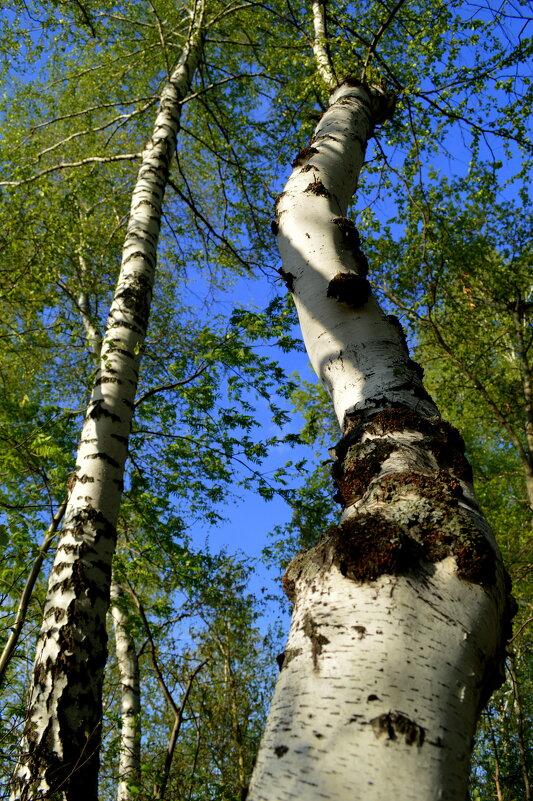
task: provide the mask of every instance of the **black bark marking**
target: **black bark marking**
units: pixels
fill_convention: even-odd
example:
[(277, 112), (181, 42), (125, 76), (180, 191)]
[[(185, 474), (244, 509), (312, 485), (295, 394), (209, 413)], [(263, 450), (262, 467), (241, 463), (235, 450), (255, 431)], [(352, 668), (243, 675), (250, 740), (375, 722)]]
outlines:
[(99, 459), (116, 468), (120, 468), (121, 466), (117, 461), (107, 454), (103, 452), (98, 452), (96, 453), (89, 454), (84, 457), (86, 459)]
[(288, 289), (291, 293), (294, 292), (294, 281), (296, 280), (296, 276), (289, 272), (284, 271), (282, 267), (278, 271)]
[(310, 183), (304, 191), (307, 193), (311, 193), (318, 196), (330, 197), (330, 192), (320, 180), (315, 180), (314, 182)]
[(289, 750), (289, 746), (281, 745), (279, 746), (274, 747), (274, 751), (275, 755), (279, 758), (283, 757)]
[(373, 702), (378, 701), (380, 700), (378, 696), (375, 694), (370, 694), (367, 698), (367, 702)]
[(97, 420), (103, 417), (108, 417), (114, 422), (120, 422), (121, 418), (113, 412), (109, 410), (105, 407), (105, 403), (103, 399), (100, 399), (93, 402), (89, 411), (87, 416), (92, 419)]
[(289, 648), (282, 653), (276, 656), (276, 660), (280, 671), (288, 666), (292, 660), (298, 656), (302, 652), (300, 648)]
[(376, 737), (379, 738), (383, 736), (392, 741), (403, 738), (405, 743), (410, 746), (416, 744), (419, 748), (423, 745), (425, 737), (425, 732), (424, 728), (408, 718), (400, 712), (393, 712), (385, 713), (371, 720), (370, 723)]
[(366, 276), (368, 272), (368, 262), (361, 248), (361, 243), (359, 233), (353, 221), (345, 217), (338, 217), (332, 221), (340, 230), (342, 237), (343, 244), (351, 253), (355, 261), (356, 273), (361, 276)]
[(299, 166), (303, 166), (313, 155), (319, 152), (315, 147), (306, 146), (299, 151), (294, 160), (291, 167), (295, 168)]
[(318, 142), (325, 141), (323, 140), (328, 140), (336, 142), (340, 142), (341, 140), (337, 137), (331, 134), (322, 134), (324, 135), (314, 136), (310, 139), (311, 144), (315, 144)]
[[(390, 90), (386, 90), (382, 87), (379, 87), (381, 91), (377, 91), (372, 87), (355, 76), (351, 75), (347, 75), (342, 81), (339, 86), (360, 87), (367, 91), (368, 98), (357, 96), (357, 101), (367, 108), (372, 117), (372, 121), (374, 125), (378, 125), (382, 124), (393, 117), (396, 105), (396, 94)], [(331, 94), (336, 91), (338, 87), (332, 89)]]
[(392, 325), (399, 334), (401, 339), (402, 345), (406, 355), (409, 355), (409, 348), (408, 348), (406, 335), (402, 325), (398, 317), (392, 314), (386, 316), (387, 321)]
[(279, 231), (279, 224), (277, 219), (273, 219), (271, 222), (271, 231), (274, 236), (278, 236), (277, 235)]
[[(115, 320), (108, 324), (108, 329), (120, 328), (124, 328), (126, 329), (142, 335), (144, 334), (144, 330), (137, 325), (124, 320), (121, 316), (119, 319)], [(112, 372), (112, 370), (108, 370), (108, 372)]]
[[(128, 254), (124, 260), (124, 265), (133, 260), (141, 260), (146, 262), (152, 270), (154, 266), (154, 260), (151, 254), (146, 253), (145, 251), (140, 250), (138, 251), (134, 251)], [(120, 290), (120, 296), (126, 298), (130, 295), (130, 290), (135, 291), (135, 286), (127, 287)], [(155, 207), (148, 201), (142, 201), (137, 205), (147, 205), (155, 210)], [(151, 219), (156, 219), (155, 214)], [(119, 296), (118, 294), (115, 296), (116, 300)], [(136, 237), (138, 241), (141, 238)]]
[(367, 630), (365, 626), (359, 625), (355, 625), (351, 627), (355, 630), (358, 635), (359, 639), (363, 639), (366, 635), (367, 634)]
[(94, 386), (98, 386), (104, 384), (112, 383), (117, 384), (121, 384), (123, 383), (121, 379), (115, 376), (101, 376), (94, 382)]
[[(144, 325), (148, 318), (151, 300), (151, 282), (141, 274), (130, 277), (127, 285), (118, 288), (115, 297), (115, 301), (125, 307)], [(153, 260), (147, 258), (145, 254), (135, 252), (127, 258), (142, 257), (153, 267)]]
[(111, 346), (106, 348), (105, 355), (113, 353), (120, 354), (132, 360), (135, 360), (135, 354), (127, 349), (116, 346)]
[(121, 444), (123, 445), (127, 445), (128, 443), (128, 438), (124, 436), (115, 433), (111, 433), (111, 435), (110, 436)]
[[(42, 734), (31, 723), (33, 708), (29, 707), (25, 732), (30, 745), (25, 759), (29, 772), (29, 777), (20, 797), (29, 800), (36, 798), (34, 781), (43, 775), (50, 786), (50, 798), (62, 796), (97, 801), (97, 787), (94, 779), (98, 773), (98, 747), (101, 735), (101, 683), (98, 679), (103, 673), (107, 652), (105, 602), (108, 598), (111, 575), (111, 564), (100, 558), (100, 547), (103, 537), (111, 542), (103, 550), (109, 554), (113, 549), (117, 531), (101, 513), (89, 506), (72, 517), (64, 532), (72, 531), (76, 543), (75, 558), (71, 563), (70, 577), (57, 585), (55, 589), (74, 590), (75, 597), (66, 608), (57, 607), (49, 610), (49, 614), (53, 614), (57, 627), (57, 658), (53, 659), (49, 656), (45, 663), (37, 662), (35, 668), (36, 681), (44, 688), (48, 682), (52, 685), (66, 676), (70, 679), (56, 699), (55, 712), (63, 754), (61, 759), (52, 748), (51, 723)], [(103, 602), (100, 616), (94, 615), (94, 603), (99, 599)], [(100, 573), (101, 584), (97, 585), (94, 580), (95, 569)], [(72, 722), (77, 717), (84, 725), (74, 729)], [(67, 551), (73, 552), (70, 543)]]
[(329, 283), (327, 291), (327, 296), (345, 304), (353, 309), (357, 309), (363, 306), (367, 301), (371, 294), (371, 287), (366, 277), (355, 273), (337, 273)]
[(285, 195), (287, 193), (283, 192), (279, 194), (276, 197), (274, 205), (277, 214), (279, 205), (282, 199)]
[(310, 639), (312, 648), (313, 666), (314, 670), (318, 670), (318, 657), (322, 654), (323, 646), (329, 643), (329, 639), (323, 635), (318, 633), (318, 626), (311, 616), (307, 614), (304, 619), (303, 628), (304, 634)]

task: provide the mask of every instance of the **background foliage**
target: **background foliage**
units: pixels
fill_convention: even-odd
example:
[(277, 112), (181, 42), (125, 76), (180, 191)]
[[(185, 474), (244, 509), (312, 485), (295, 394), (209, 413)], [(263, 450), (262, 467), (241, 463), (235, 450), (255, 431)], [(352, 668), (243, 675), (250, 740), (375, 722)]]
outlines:
[[(279, 279), (269, 218), (294, 154), (308, 138), (328, 98), (313, 64), (311, 14), (304, 3), (210, 3), (202, 64), (187, 102), (167, 197), (150, 334), (143, 357), (115, 568), (140, 666), (142, 685), (142, 780), (131, 792), (148, 799), (160, 785), (173, 714), (170, 698), (179, 706), (192, 679), (165, 793), (191, 799), (237, 799), (243, 796), (264, 716), (280, 637), (272, 605), (267, 613), (247, 588), (251, 564), (242, 554), (212, 553), (204, 548), (206, 526), (219, 524), (236, 498), (244, 493), (253, 519), (252, 494), (282, 497), (289, 505), (265, 551), (277, 571), (299, 548), (309, 546), (334, 518), (326, 450), (338, 436), (324, 392), (293, 374), (302, 361), (294, 332), (294, 311)], [(531, 732), (529, 536), (532, 516), (533, 448), (531, 225), (531, 18), (527, 2), (476, 3), (414, 0), (397, 4), (336, 2), (327, 6), (328, 42), (339, 79), (348, 73), (393, 87), (398, 96), (395, 119), (376, 135), (354, 209), (376, 290), (405, 326), (441, 411), (463, 432), (476, 476), (476, 488), (512, 574), (519, 607), (506, 685), (494, 696), (481, 724), (472, 775), (472, 798), (528, 799), (531, 762), (526, 745)], [(132, 184), (164, 80), (179, 56), (189, 23), (186, 2), (12, 2), (3, 10), (0, 43), (1, 96), (0, 267), (0, 511), (2, 627), (7, 640), (27, 576), (51, 520), (60, 513), (94, 369), (95, 344), (102, 332), (118, 267)], [(53, 542), (25, 615), (24, 631), (4, 681), (0, 746), (6, 782), (15, 754)], [(112, 656), (108, 670), (101, 798), (115, 796), (120, 722), (117, 667)]]

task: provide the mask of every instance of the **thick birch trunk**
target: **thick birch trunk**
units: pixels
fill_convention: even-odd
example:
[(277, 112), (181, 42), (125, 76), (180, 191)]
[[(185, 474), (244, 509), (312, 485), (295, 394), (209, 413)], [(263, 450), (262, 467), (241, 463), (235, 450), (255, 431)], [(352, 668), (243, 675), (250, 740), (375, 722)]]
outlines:
[(129, 632), (128, 617), (119, 601), (125, 594), (113, 580), (111, 587), (111, 613), (115, 635), (115, 647), (120, 686), (121, 704), (121, 724), (119, 758), (119, 778), (117, 790), (117, 801), (132, 801), (136, 796), (136, 791), (131, 788), (140, 786), (141, 747), (140, 714), (140, 688), (139, 665), (135, 644)]
[(153, 133), (145, 151), (134, 190), (119, 277), (104, 336), (98, 370), (83, 428), (77, 457), (76, 480), (68, 502), (56, 558), (51, 572), (28, 707), (22, 754), (12, 785), (12, 799), (55, 799), (92, 801), (96, 799), (100, 741), (102, 677), (107, 654), (106, 615), (109, 605), (111, 564), (116, 538), (115, 526), (120, 503), (141, 351), (147, 328), (163, 199), (171, 161), (174, 154), (182, 100), (187, 93), (202, 52), (203, 4), (198, 0), (188, 40), (178, 64), (163, 91)]
[(316, 546), (294, 558), (284, 577), (284, 587), (294, 605), (292, 625), (247, 801), (285, 801), (292, 798), (368, 801), (462, 801), (466, 797), (471, 743), (479, 710), (499, 679), (509, 607), (502, 564), (493, 539), (475, 501), (461, 436), (442, 420), (422, 385), (420, 367), (410, 360), (399, 321), (385, 315), (371, 295), (356, 227), (345, 215), (373, 128), (392, 112), (390, 98), (379, 89), (347, 81), (336, 90), (309, 146), (297, 155), (292, 174), (277, 205), (278, 239), (283, 261), (282, 274), (293, 294), (312, 365), (330, 393), (344, 436), (332, 452), (337, 498), (345, 508), (340, 524), (321, 536)]

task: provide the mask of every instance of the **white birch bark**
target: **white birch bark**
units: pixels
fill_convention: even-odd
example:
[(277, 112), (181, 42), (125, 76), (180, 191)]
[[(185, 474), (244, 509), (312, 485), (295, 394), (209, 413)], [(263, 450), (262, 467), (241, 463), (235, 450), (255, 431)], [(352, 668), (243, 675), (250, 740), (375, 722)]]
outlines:
[(471, 744), (479, 709), (500, 679), (506, 620), (512, 605), (506, 595), (504, 570), (493, 539), (473, 497), (470, 472), (459, 433), (439, 418), (437, 409), (422, 387), (420, 367), (409, 359), (399, 321), (382, 313), (365, 278), (366, 264), (355, 227), (345, 216), (372, 131), (391, 111), (393, 105), (381, 89), (348, 82), (337, 88), (308, 148), (301, 151), (277, 207), (278, 240), (283, 262), (282, 274), (294, 296), (308, 353), (314, 368), (330, 394), (345, 436), (332, 451), (337, 497), (344, 507), (341, 523), (321, 536), (316, 546), (294, 558), (284, 577), (284, 587), (295, 608), (286, 650), (247, 801), (278, 801), (305, 797), (306, 801), (391, 801), (465, 801)]
[(141, 743), (140, 716), (141, 711), (139, 665), (135, 644), (129, 632), (128, 617), (123, 608), (120, 600), (125, 594), (113, 580), (111, 586), (111, 613), (115, 636), (115, 650), (119, 677), (121, 701), (121, 725), (119, 755), (119, 777), (117, 789), (117, 801), (131, 801), (137, 796), (132, 787), (140, 787)]
[(133, 194), (119, 277), (102, 345), (99, 365), (77, 453), (76, 481), (70, 495), (54, 565), (51, 572), (29, 701), (21, 759), (12, 782), (12, 799), (97, 800), (98, 757), (100, 736), (102, 677), (107, 653), (106, 616), (109, 604), (111, 562), (116, 540), (115, 526), (120, 502), (141, 350), (146, 333), (155, 267), (163, 199), (179, 126), (181, 106), (201, 56), (203, 33), (203, 0), (197, 0), (187, 41), (169, 81), (164, 86), (151, 140), (146, 145)]
[(332, 63), (328, 53), (325, 12), (325, 0), (313, 0), (312, 5), (314, 35), (313, 44), (313, 49), (318, 73), (326, 85), (330, 89), (337, 85)]

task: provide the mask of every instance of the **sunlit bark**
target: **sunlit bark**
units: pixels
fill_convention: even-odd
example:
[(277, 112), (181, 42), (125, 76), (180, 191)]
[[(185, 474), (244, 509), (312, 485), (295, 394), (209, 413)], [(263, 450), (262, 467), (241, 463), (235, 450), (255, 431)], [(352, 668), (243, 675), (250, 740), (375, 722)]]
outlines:
[(422, 385), (420, 367), (410, 359), (399, 320), (384, 314), (371, 294), (357, 229), (345, 216), (373, 129), (392, 113), (393, 99), (379, 88), (347, 81), (335, 91), (308, 147), (298, 153), (291, 176), (277, 204), (278, 241), (283, 261), (282, 274), (294, 297), (307, 350), (315, 371), (328, 390), (344, 435), (332, 452), (337, 498), (344, 508), (340, 524), (322, 534), (313, 548), (295, 557), (284, 577), (284, 588), (294, 605), (291, 629), (248, 798), (252, 801), (284, 801), (291, 798), (380, 801), (392, 798), (413, 801), (461, 801), (466, 798), (471, 744), (479, 710), (501, 678), (505, 631), (510, 609), (502, 564), (493, 537), (475, 502), (461, 435), (442, 420)]

